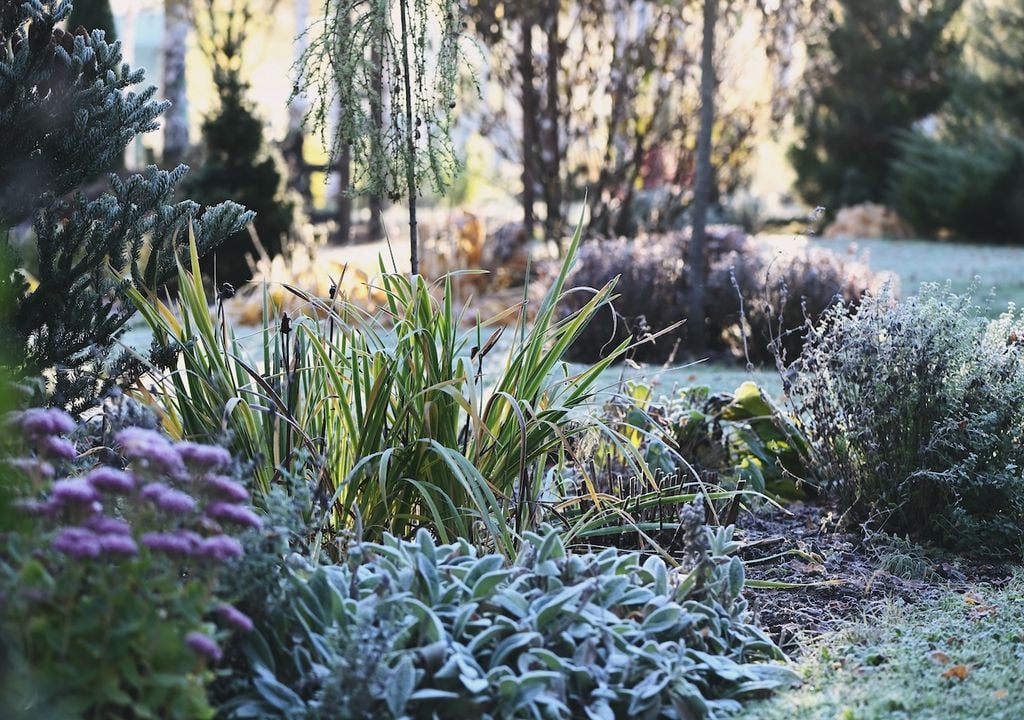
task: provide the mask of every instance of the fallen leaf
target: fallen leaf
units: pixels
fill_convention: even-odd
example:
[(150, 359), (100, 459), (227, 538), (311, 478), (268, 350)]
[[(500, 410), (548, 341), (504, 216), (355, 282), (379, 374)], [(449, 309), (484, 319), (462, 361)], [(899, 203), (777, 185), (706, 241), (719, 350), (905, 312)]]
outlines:
[(998, 700), (1002, 700), (1008, 698), (1008, 691), (1005, 689), (999, 689), (995, 691), (994, 690), (993, 695), (994, 699)]
[(969, 605), (980, 605), (984, 603), (983, 598), (979, 595), (973, 592), (967, 592), (964, 596), (965, 603)]
[(938, 650), (930, 652), (928, 657), (934, 662), (941, 665), (945, 665), (949, 663), (951, 659), (947, 654)]
[(969, 671), (968, 667), (966, 665), (958, 664), (949, 669), (942, 674), (942, 678), (948, 680), (955, 679), (964, 680), (968, 677)]

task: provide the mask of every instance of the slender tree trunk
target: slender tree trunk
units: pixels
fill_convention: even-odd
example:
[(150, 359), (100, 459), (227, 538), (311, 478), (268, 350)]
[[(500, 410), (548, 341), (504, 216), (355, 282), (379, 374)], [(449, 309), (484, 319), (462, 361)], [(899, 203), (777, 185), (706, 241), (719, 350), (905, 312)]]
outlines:
[(402, 57), (405, 98), (405, 129), (407, 145), (406, 174), (408, 189), (411, 274), (418, 275), (418, 243), (416, 214), (418, 190), (416, 180), (415, 164), (416, 160), (415, 153), (416, 149), (414, 135), (415, 129), (412, 106), (411, 64), (408, 46), (408, 0), (400, 0), (400, 17), (402, 36)]
[[(305, 136), (304, 129), (305, 117), (309, 108), (309, 102), (305, 95), (298, 94), (291, 99), (288, 108), (288, 134), (285, 145), (285, 154), (288, 160), (290, 172), (289, 185), (300, 193), (307, 207), (311, 206), (310, 179), (304, 156), (304, 144)], [(296, 39), (294, 44), (293, 61), (296, 65), (300, 63), (308, 47), (308, 38), (306, 34), (309, 10), (309, 0), (294, 0), (294, 35)]]
[(522, 199), (524, 231), (528, 239), (533, 237), (536, 220), (534, 215), (537, 159), (536, 155), (539, 151), (538, 142), (538, 105), (534, 74), (533, 40), (534, 20), (532, 9), (527, 5), (522, 8), (521, 25), (521, 41), (519, 59), (519, 70), (522, 84), (521, 93), (522, 126), (522, 174), (523, 192)]
[(164, 96), (171, 104), (164, 116), (163, 149), (163, 161), (166, 166), (173, 167), (183, 160), (189, 147), (189, 132), (186, 79), (186, 55), (188, 34), (190, 26), (189, 9), (186, 0), (165, 0), (164, 7), (163, 88)]
[(562, 202), (560, 129), (562, 120), (559, 93), (559, 72), (563, 49), (559, 36), (559, 16), (561, 0), (550, 0), (546, 22), (547, 40), (546, 95), (546, 104), (547, 116), (546, 120), (545, 175), (545, 196), (546, 212), (545, 225), (546, 239), (555, 241), (561, 255), (562, 247)]
[(688, 330), (689, 343), (694, 353), (703, 353), (707, 346), (707, 338), (705, 316), (705, 279), (704, 254), (707, 214), (712, 190), (713, 170), (711, 163), (711, 151), (712, 129), (715, 115), (714, 104), (716, 85), (714, 74), (713, 60), (718, 0), (704, 0), (700, 96), (701, 94), (700, 126), (698, 135), (694, 187), (692, 234), (689, 251), (689, 272), (690, 288)]
[[(373, 96), (371, 100), (371, 110), (373, 123), (379, 134), (383, 129), (383, 80), (380, 50), (376, 43), (371, 50), (371, 62), (374, 68), (374, 74)], [(370, 240), (378, 240), (384, 237), (383, 217), (383, 203), (381, 197), (375, 193), (369, 196), (368, 203), (370, 217), (367, 229), (367, 235)]]
[(338, 228), (335, 241), (340, 244), (350, 244), (352, 237), (352, 209), (353, 203), (351, 191), (351, 151), (347, 143), (338, 157), (338, 165), (337, 169), (338, 175), (337, 215)]

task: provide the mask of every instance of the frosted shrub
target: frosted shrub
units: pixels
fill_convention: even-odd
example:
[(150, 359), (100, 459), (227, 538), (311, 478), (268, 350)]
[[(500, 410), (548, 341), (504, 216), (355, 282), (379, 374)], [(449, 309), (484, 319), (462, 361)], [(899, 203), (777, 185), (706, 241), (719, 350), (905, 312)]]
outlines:
[(926, 284), (919, 295), (898, 303), (886, 292), (866, 297), (856, 313), (847, 306), (835, 306), (809, 331), (803, 355), (791, 366), (789, 394), (806, 426), (825, 476), (851, 510), (853, 519), (869, 520), (888, 530), (912, 533), (954, 548), (999, 555), (1019, 552), (1024, 521), (1024, 404), (1024, 365), (1022, 361), (1024, 324), (1013, 308), (991, 323), (980, 316), (971, 299)]

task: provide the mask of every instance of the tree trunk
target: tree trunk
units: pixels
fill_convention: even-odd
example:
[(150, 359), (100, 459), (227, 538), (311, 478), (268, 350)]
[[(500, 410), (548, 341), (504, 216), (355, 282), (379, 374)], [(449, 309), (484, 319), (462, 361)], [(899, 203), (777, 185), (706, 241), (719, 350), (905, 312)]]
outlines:
[(189, 147), (189, 132), (186, 77), (186, 55), (188, 34), (190, 26), (189, 9), (187, 0), (165, 0), (164, 6), (163, 89), (164, 96), (171, 104), (163, 117), (164, 124), (163, 141), (163, 162), (168, 168), (176, 166), (184, 159)]
[(352, 209), (353, 203), (351, 191), (351, 151), (347, 143), (338, 157), (338, 165), (337, 169), (338, 175), (337, 215), (338, 228), (334, 241), (342, 245), (350, 243), (352, 238)]
[(704, 0), (700, 95), (701, 99), (700, 122), (697, 145), (692, 222), (692, 234), (689, 251), (689, 274), (690, 288), (688, 330), (689, 344), (694, 353), (703, 353), (707, 346), (707, 339), (705, 315), (705, 269), (704, 252), (707, 215), (713, 180), (713, 169), (711, 163), (711, 146), (716, 84), (714, 74), (713, 59), (718, 0)]
[[(379, 46), (374, 44), (371, 50), (371, 63), (375, 70), (373, 89), (374, 94), (371, 100), (371, 110), (373, 123), (379, 134), (383, 130), (383, 95), (384, 89), (380, 50)], [(383, 199), (375, 192), (368, 197), (369, 221), (367, 228), (367, 235), (369, 240), (379, 240), (384, 237), (383, 212)]]
[(522, 139), (522, 176), (523, 190), (522, 199), (524, 231), (528, 239), (533, 237), (536, 220), (534, 215), (537, 159), (536, 155), (539, 151), (538, 142), (538, 103), (536, 87), (534, 83), (533, 46), (533, 37), (534, 21), (532, 8), (524, 6), (522, 10), (521, 23), (521, 42), (519, 58), (519, 69), (521, 81)]
[(546, 87), (546, 106), (547, 114), (545, 128), (546, 133), (544, 154), (545, 166), (545, 201), (546, 207), (545, 232), (547, 241), (555, 240), (561, 256), (562, 248), (562, 204), (563, 200), (561, 178), (561, 150), (560, 135), (562, 117), (559, 99), (559, 69), (564, 47), (559, 38), (559, 15), (561, 0), (550, 0), (546, 22), (547, 46)]
[(418, 192), (415, 168), (416, 157), (415, 130), (412, 105), (412, 83), (411, 76), (412, 60), (409, 53), (408, 42), (409, 31), (408, 12), (408, 4), (411, 0), (400, 0), (400, 13), (403, 75), (405, 96), (405, 107), (406, 163), (406, 171), (410, 241), (410, 255), (411, 275), (417, 275), (419, 269), (417, 223), (417, 208)]
[[(297, 94), (290, 99), (288, 110), (288, 132), (284, 146), (284, 152), (290, 170), (289, 187), (298, 191), (307, 207), (311, 206), (310, 174), (305, 162), (304, 153), (305, 134), (304, 129), (305, 117), (309, 108), (309, 101), (304, 94)], [(293, 61), (297, 66), (301, 61), (309, 45), (306, 32), (308, 23), (309, 0), (295, 0), (294, 11), (294, 44)]]

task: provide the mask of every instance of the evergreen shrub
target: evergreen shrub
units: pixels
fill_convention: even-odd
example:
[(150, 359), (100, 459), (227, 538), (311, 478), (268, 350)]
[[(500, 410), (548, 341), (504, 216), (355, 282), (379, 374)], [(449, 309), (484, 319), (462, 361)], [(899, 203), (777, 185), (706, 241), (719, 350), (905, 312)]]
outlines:
[(118, 165), (125, 145), (138, 134), (154, 130), (166, 104), (153, 102), (154, 87), (137, 94), (128, 89), (142, 81), (143, 73), (121, 62), (120, 43), (107, 44), (101, 31), (69, 35), (56, 26), (72, 11), (69, 1), (5, 3), (0, 14), (0, 267), (0, 297), (7, 299), (0, 313), (0, 332), (10, 354), (3, 360), (16, 375), (49, 377), (48, 401), (78, 410), (90, 405), (119, 378), (130, 379), (139, 367), (127, 353), (113, 357), (117, 336), (135, 310), (125, 297), (127, 287), (156, 289), (174, 273), (176, 253), (184, 246), (190, 223), (201, 254), (247, 223), (252, 215), (234, 203), (223, 203), (200, 213), (195, 202), (173, 202), (174, 189), (188, 170), (183, 165), (167, 173), (150, 167), (143, 175), (111, 179), (110, 191), (93, 201), (69, 193)]
[[(237, 71), (218, 70), (215, 75), (220, 105), (215, 112), (205, 118), (202, 128), (203, 146), (202, 161), (183, 187), (185, 193), (203, 205), (212, 204), (227, 196), (255, 212), (253, 224), (259, 244), (270, 258), (280, 255), (285, 248), (295, 220), (295, 203), (286, 192), (286, 180), (282, 158), (264, 140), (264, 123), (247, 97), (248, 86), (239, 79)], [(204, 274), (215, 276), (218, 284), (227, 282), (237, 286), (251, 279), (254, 262), (260, 255), (248, 230), (243, 229), (232, 234), (203, 260)]]

